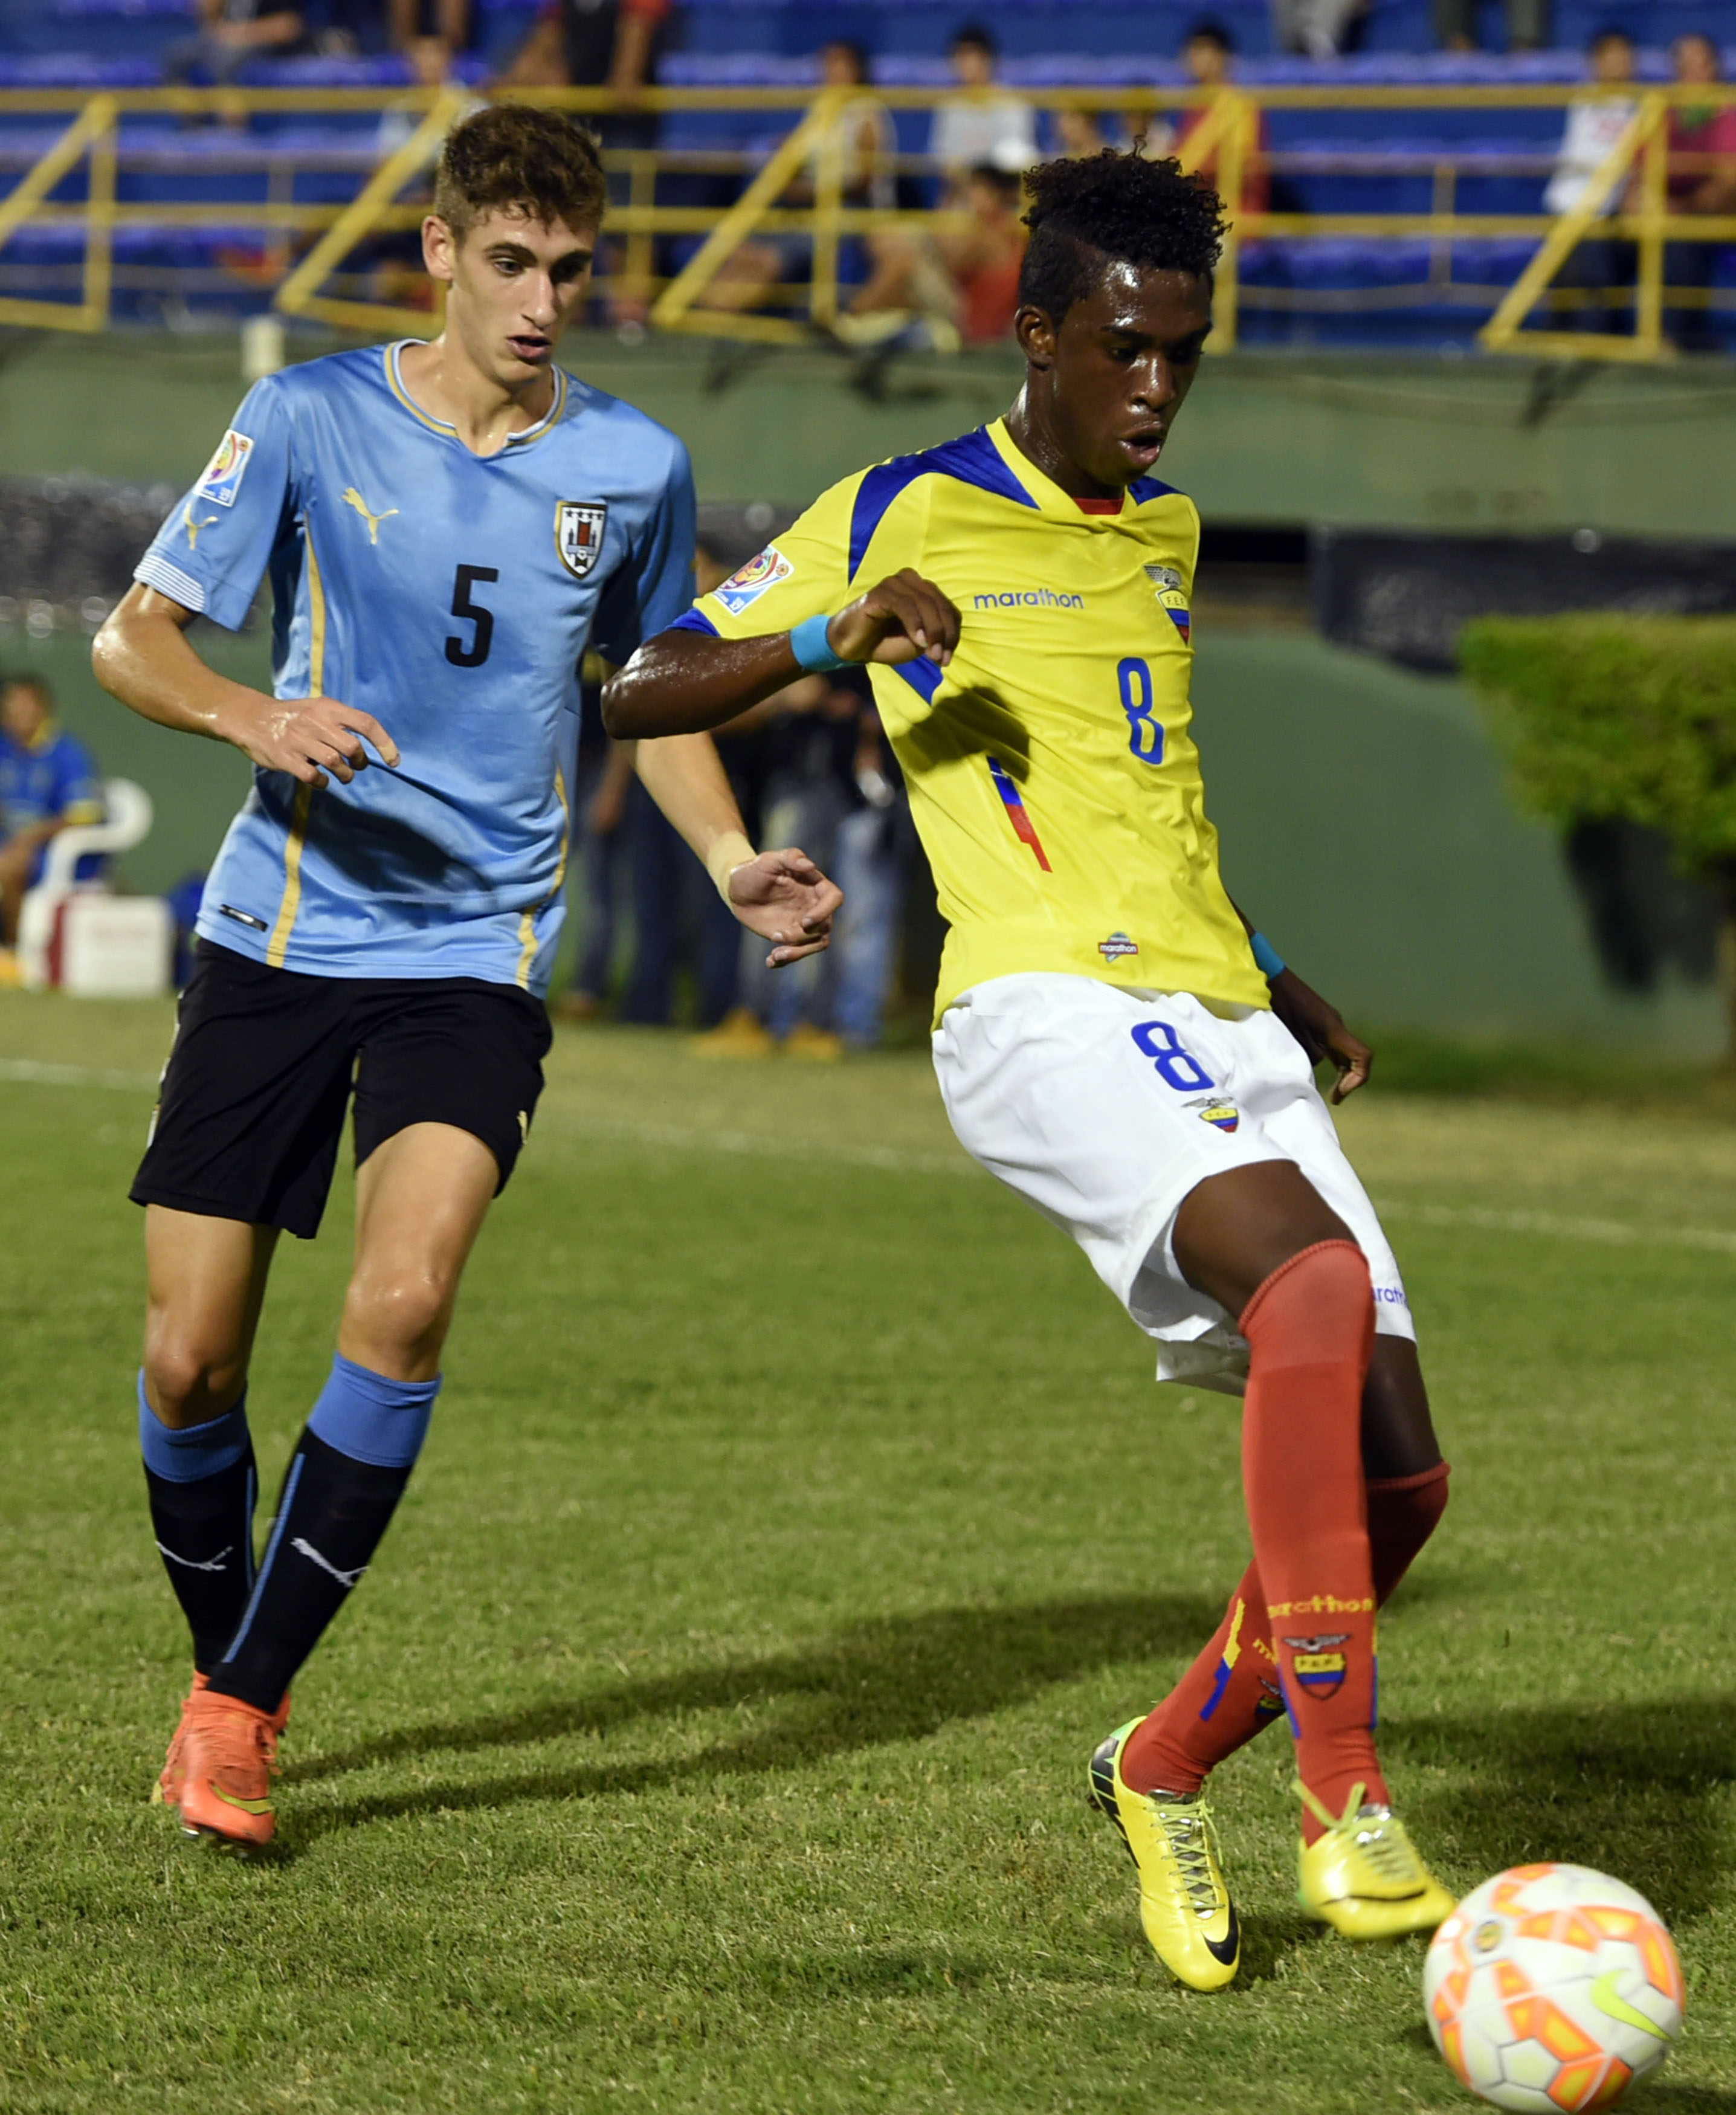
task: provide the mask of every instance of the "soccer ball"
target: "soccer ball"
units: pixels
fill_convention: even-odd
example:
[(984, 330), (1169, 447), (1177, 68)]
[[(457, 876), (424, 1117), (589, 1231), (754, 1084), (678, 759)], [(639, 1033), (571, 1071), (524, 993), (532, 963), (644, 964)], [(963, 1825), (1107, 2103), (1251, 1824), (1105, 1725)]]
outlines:
[(1536, 1864), (1503, 1872), (1469, 1894), (1436, 1933), (1425, 1960), (1423, 1991), (1430, 2030), (1448, 2067), (1476, 2094), (1500, 2108), (1544, 2114), (1613, 2108), (1633, 2082), (1660, 2064), (1680, 2030), (1685, 1998), (1682, 1973), (1670, 1934), (1648, 1902), (1634, 1889), (1587, 1868), (1563, 1864)]

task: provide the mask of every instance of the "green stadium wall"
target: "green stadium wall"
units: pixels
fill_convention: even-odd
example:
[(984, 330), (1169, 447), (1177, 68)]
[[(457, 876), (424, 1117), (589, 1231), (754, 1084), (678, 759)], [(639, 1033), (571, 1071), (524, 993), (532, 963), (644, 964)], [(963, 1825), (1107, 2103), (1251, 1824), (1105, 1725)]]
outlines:
[[(1593, 1041), (1701, 1058), (1723, 1050), (1723, 1012), (1715, 991), (1676, 983), (1643, 1000), (1615, 993), (1602, 979), (1553, 833), (1514, 814), (1468, 691), (1454, 680), (1414, 676), (1300, 633), (1219, 630), (1198, 626), (1197, 723), (1230, 888), (1303, 972), (1363, 1019), (1473, 1038)], [(1527, 370), (1409, 363), (1319, 363), (1237, 357), (1208, 369), (1167, 468), (1222, 519), (1491, 528), (1578, 525), (1680, 535), (1724, 534), (1736, 474), (1736, 389), (1665, 375), (1601, 375), (1551, 424), (1521, 427)], [(572, 365), (662, 416), (694, 446), (703, 497), (796, 501), (863, 461), (941, 438), (1001, 408), (1013, 377), (1000, 360), (914, 372), (877, 407), (839, 388), (839, 365), (814, 356), (747, 361), (722, 388), (702, 352), (579, 343)], [(13, 475), (90, 472), (131, 480), (188, 483), (228, 420), (239, 388), (231, 343), (121, 338), (96, 346), (25, 342), (0, 372), (0, 462)], [(5, 665), (40, 667), (60, 687), (66, 722), (93, 743), (106, 771), (139, 779), (158, 804), (155, 832), (124, 865), (131, 884), (159, 890), (208, 862), (247, 782), (245, 765), (222, 746), (167, 735), (126, 713), (97, 689), (81, 640), (0, 638)], [(263, 628), (239, 640), (200, 627), (200, 650), (240, 680), (263, 681), (268, 645)], [(1601, 445), (1590, 447), (1584, 422), (1596, 412)]]

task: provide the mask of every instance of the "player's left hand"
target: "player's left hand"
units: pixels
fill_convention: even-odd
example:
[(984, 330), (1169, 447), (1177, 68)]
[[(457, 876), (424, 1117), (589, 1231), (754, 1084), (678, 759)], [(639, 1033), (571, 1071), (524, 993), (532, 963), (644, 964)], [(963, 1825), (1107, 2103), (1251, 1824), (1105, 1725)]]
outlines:
[(763, 852), (734, 869), (729, 877), (729, 902), (739, 921), (774, 943), (767, 966), (777, 968), (828, 947), (833, 919), (843, 900), (841, 892), (803, 851), (794, 848)]
[(1329, 1098), (1335, 1106), (1368, 1081), (1375, 1056), (1371, 1048), (1350, 1031), (1338, 1011), (1288, 968), (1269, 984), (1274, 1013), (1302, 1047), (1312, 1065), (1330, 1061), (1338, 1074)]

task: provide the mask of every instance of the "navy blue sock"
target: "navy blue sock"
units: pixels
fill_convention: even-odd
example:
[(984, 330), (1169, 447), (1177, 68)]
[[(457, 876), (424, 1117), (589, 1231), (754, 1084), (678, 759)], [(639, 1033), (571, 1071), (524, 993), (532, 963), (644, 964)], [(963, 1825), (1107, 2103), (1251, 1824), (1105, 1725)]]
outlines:
[(291, 1460), (276, 1518), (250, 1599), (210, 1686), (268, 1711), (276, 1709), (295, 1676), (371, 1562), (420, 1452), (441, 1382), (401, 1383), (339, 1356)]
[(208, 1674), (222, 1655), (242, 1617), (254, 1581), (253, 1520), (257, 1487), (256, 1470), (245, 1410), (245, 1393), (225, 1415), (194, 1427), (176, 1430), (164, 1425), (149, 1404), (143, 1372), (138, 1380), (139, 1429), (153, 1534), (171, 1581), (192, 1633), (195, 1667)]

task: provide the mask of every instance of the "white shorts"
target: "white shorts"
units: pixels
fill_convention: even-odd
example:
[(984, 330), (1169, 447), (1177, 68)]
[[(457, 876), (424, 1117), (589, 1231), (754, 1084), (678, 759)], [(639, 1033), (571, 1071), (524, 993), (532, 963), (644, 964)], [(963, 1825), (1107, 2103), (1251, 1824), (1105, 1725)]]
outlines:
[(1333, 1122), (1300, 1047), (1271, 1012), (1240, 1009), (1225, 1018), (1189, 995), (1132, 991), (1078, 975), (1032, 973), (993, 979), (967, 991), (947, 1008), (932, 1039), (936, 1070), (952, 1128), (969, 1154), (1074, 1237), (1136, 1324), (1159, 1342), (1158, 1378), (1239, 1393), (1245, 1383), (1248, 1350), (1228, 1311), (1184, 1281), (1172, 1254), (1173, 1227), (1181, 1203), (1200, 1181), (1229, 1169), (1269, 1160), (1293, 1161), (1353, 1234), (1371, 1267), (1380, 1333), (1413, 1339), (1416, 1332), (1398, 1267), (1369, 1199), (1341, 1149)]

